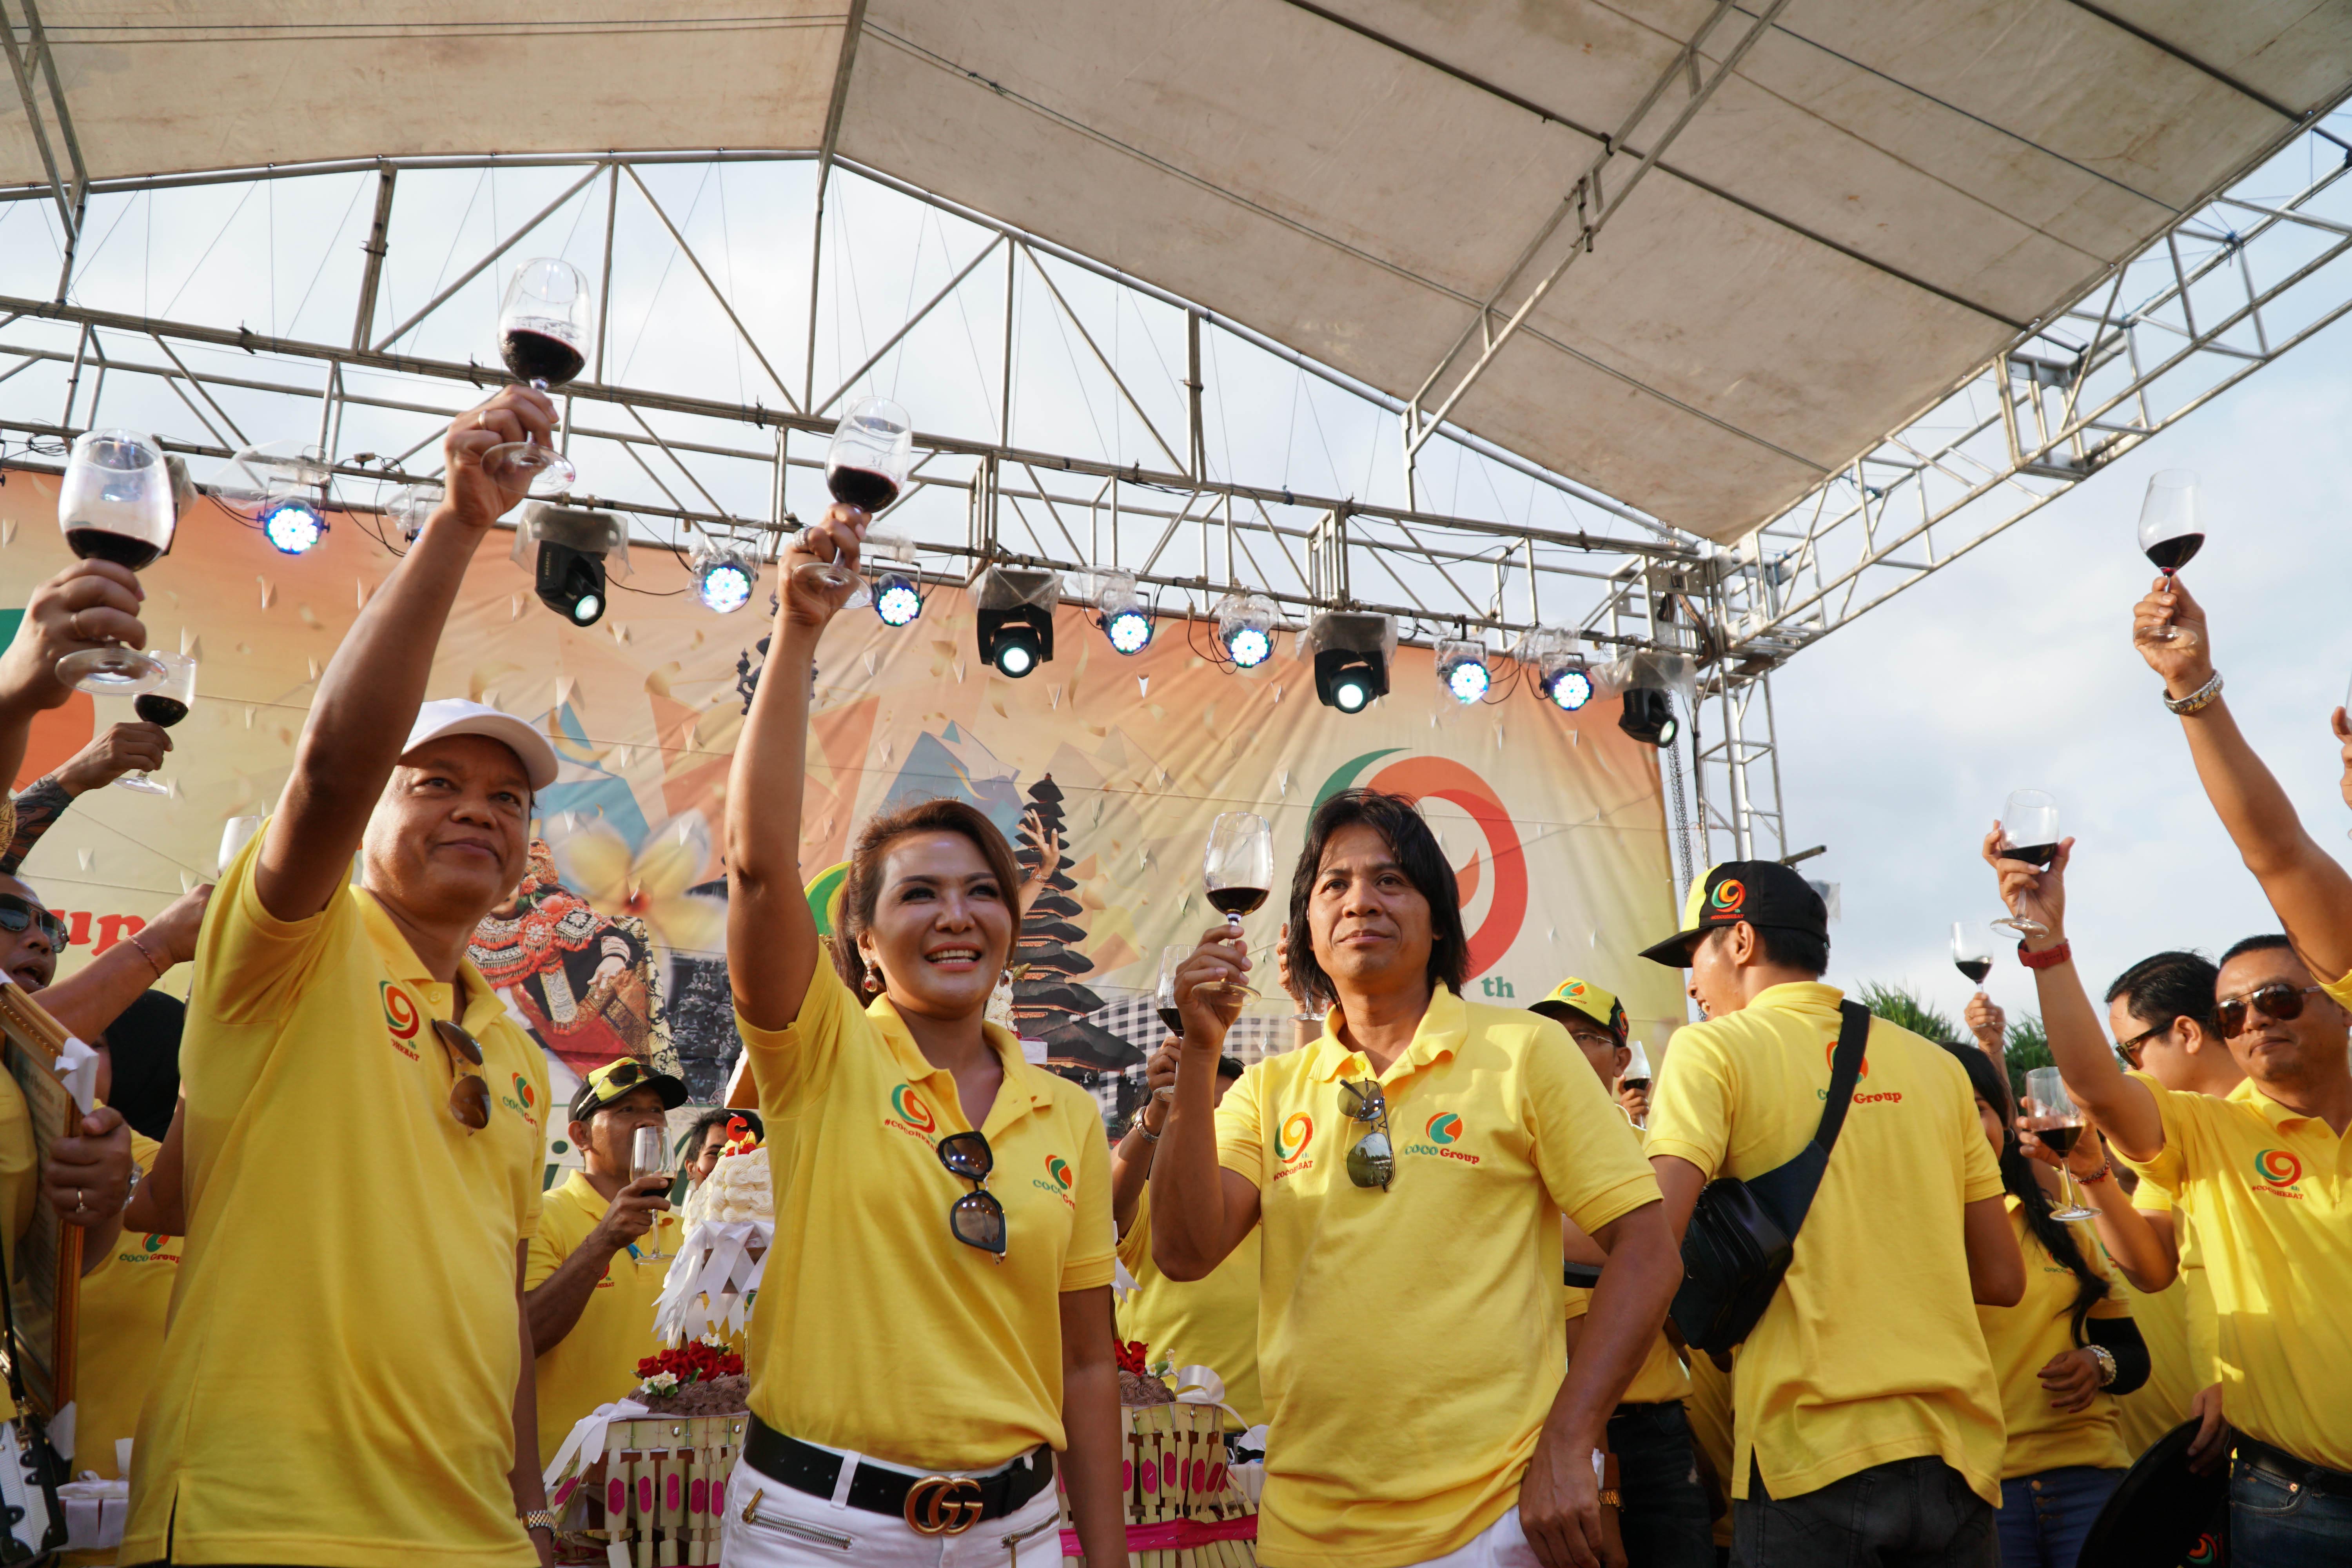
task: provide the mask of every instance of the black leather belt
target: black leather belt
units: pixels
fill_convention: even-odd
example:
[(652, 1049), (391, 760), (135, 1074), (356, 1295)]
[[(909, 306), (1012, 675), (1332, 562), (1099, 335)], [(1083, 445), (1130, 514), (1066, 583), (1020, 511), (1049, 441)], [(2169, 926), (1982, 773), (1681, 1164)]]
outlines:
[[(1052, 1450), (1042, 1447), (986, 1477), (917, 1476), (861, 1462), (850, 1480), (846, 1500), (849, 1506), (873, 1513), (897, 1517), (926, 1535), (958, 1535), (986, 1521), (1006, 1516), (1024, 1506), (1053, 1481)], [(804, 1493), (830, 1499), (837, 1489), (842, 1456), (773, 1430), (753, 1416), (741, 1457), (763, 1476)]]
[(2234, 1447), (2239, 1458), (2254, 1468), (2265, 1470), (2286, 1482), (2326, 1496), (2352, 1497), (2352, 1474), (2322, 1466), (2242, 1433), (2235, 1436)]

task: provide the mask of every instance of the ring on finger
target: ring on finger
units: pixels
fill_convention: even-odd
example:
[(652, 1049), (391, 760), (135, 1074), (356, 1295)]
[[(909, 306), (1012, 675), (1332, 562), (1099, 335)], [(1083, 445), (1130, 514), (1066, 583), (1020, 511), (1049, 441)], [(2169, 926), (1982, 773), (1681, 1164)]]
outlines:
[(77, 609), (68, 616), (68, 629), (76, 640), (89, 640), (79, 626), (79, 617), (83, 611)]

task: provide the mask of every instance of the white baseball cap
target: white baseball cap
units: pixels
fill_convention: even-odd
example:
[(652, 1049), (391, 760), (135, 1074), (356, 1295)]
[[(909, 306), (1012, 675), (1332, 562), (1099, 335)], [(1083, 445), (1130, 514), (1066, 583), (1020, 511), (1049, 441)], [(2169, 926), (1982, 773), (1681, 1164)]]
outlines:
[(560, 763), (549, 739), (525, 721), (495, 708), (466, 700), (449, 699), (424, 702), (403, 748), (404, 756), (433, 740), (453, 735), (481, 735), (506, 743), (522, 763), (534, 792), (545, 789), (556, 780)]

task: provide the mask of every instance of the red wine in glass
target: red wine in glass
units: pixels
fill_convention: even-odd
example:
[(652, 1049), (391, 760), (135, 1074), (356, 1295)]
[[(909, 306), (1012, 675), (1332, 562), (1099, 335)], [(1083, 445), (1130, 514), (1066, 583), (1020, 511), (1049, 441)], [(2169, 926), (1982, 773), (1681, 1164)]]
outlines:
[(580, 348), (550, 333), (515, 327), (503, 332), (500, 341), (501, 359), (509, 371), (520, 379), (533, 382), (543, 387), (561, 385), (577, 377), (585, 365), (584, 356)]
[[(152, 655), (163, 670), (157, 688), (135, 695), (133, 706), (139, 719), (166, 728), (173, 727), (188, 716), (195, 694), (196, 659), (188, 654), (164, 652)], [(167, 796), (171, 788), (142, 771), (122, 775), (114, 781), (116, 786), (139, 793)]]
[(1999, 851), (2003, 858), (2018, 859), (2038, 867), (2047, 868), (2054, 858), (2058, 846), (2054, 843), (2017, 846), (2006, 846)]
[(875, 514), (890, 506), (898, 496), (899, 483), (888, 474), (864, 468), (841, 466), (831, 468), (826, 475), (829, 491), (836, 501)]
[(139, 719), (166, 728), (174, 726), (185, 718), (189, 710), (188, 705), (178, 699), (156, 691), (138, 696), (134, 701), (134, 710)]
[(1238, 887), (1221, 887), (1208, 889), (1206, 893), (1207, 901), (1221, 913), (1234, 919), (1254, 912), (1263, 905), (1269, 891), (1264, 888)]
[[(2146, 557), (2164, 574), (2168, 590), (2179, 570), (2199, 552), (2208, 530), (2202, 512), (2199, 477), (2190, 470), (2168, 469), (2152, 475), (2145, 498), (2137, 532)], [(2179, 631), (2168, 620), (2147, 632), (2148, 641), (2169, 642), (2178, 639)]]
[(75, 527), (66, 531), (66, 540), (74, 555), (82, 559), (100, 559), (116, 563), (134, 572), (142, 570), (161, 555), (161, 546), (146, 540), (94, 527)]
[(2158, 541), (2146, 549), (2145, 554), (2158, 569), (2168, 576), (2181, 569), (2197, 554), (2205, 539), (2202, 531), (2178, 535)]
[(2063, 1159), (2069, 1155), (2079, 1141), (2083, 1129), (2080, 1124), (2059, 1124), (2032, 1129), (2036, 1137)]
[(1992, 965), (1990, 958), (1976, 958), (1956, 961), (1956, 968), (1974, 984), (1981, 986), (1989, 974)]
[(1157, 1009), (1158, 1016), (1169, 1033), (1181, 1037), (1183, 1032), (1180, 1009), (1171, 1005), (1161, 1005)]

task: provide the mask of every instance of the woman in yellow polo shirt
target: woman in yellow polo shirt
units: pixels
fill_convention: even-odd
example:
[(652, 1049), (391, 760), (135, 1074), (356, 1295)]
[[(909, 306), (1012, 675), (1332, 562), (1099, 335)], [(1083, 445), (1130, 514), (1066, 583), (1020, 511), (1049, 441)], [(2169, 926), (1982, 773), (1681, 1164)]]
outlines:
[(2116, 1396), (2138, 1389), (2148, 1377), (2150, 1360), (2114, 1269), (2086, 1224), (2058, 1221), (2014, 1131), (2009, 1089), (1999, 1068), (1979, 1050), (1952, 1047), (1968, 1072), (1980, 1119), (1999, 1160), (2011, 1215), (2026, 1263), (2026, 1291), (2016, 1306), (1976, 1308), (2002, 1395), (2006, 1436), (1998, 1529), (2002, 1568), (2074, 1568), (2082, 1542), (2131, 1462), (2118, 1434)]
[(1125, 1563), (1108, 1150), (1091, 1096), (1023, 1059), (1017, 1039), (983, 1017), (1017, 933), (1017, 868), (1003, 836), (972, 806), (938, 799), (867, 822), (857, 837), (829, 964), (796, 867), (816, 644), (848, 594), (822, 584), (811, 563), (838, 560), (854, 568), (866, 514), (837, 504), (786, 552), (770, 651), (736, 751), (727, 798), (730, 972), (739, 1025), (767, 1132), (777, 1224), (751, 1328), (751, 1427), (726, 1496), (724, 1560), (733, 1568), (840, 1563), (1059, 1568), (1055, 1449), (1087, 1560), (1100, 1566)]

